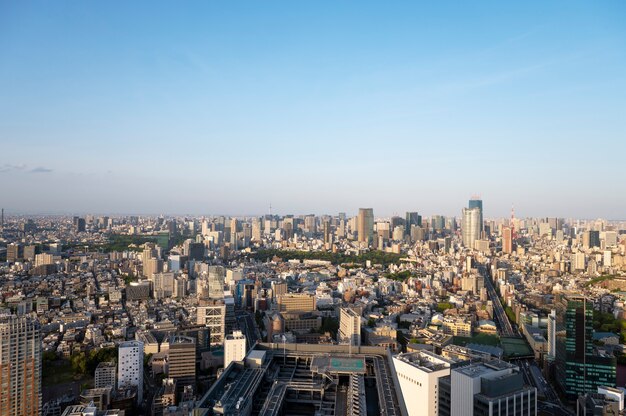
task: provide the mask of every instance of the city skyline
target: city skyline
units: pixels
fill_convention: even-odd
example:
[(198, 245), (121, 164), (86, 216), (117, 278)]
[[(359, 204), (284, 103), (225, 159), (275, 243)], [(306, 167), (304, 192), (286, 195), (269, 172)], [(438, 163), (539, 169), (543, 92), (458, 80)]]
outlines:
[[(90, 211), (22, 211), (14, 211), (5, 208), (5, 218), (16, 217), (43, 217), (102, 216), (122, 217), (131, 216), (156, 217), (173, 217), (210, 218), (225, 217), (239, 219), (262, 217), (269, 215), (282, 218), (290, 216), (301, 217), (312, 215), (319, 217), (329, 216), (334, 217), (342, 213), (346, 214), (349, 218), (358, 216), (359, 207), (353, 210), (339, 209), (333, 212), (313, 212), (312, 210), (297, 212), (292, 211), (278, 212), (273, 208), (271, 212), (256, 213), (203, 212), (199, 211), (181, 212), (127, 212), (121, 211), (111, 212), (94, 210)], [(611, 222), (624, 222), (626, 218), (609, 218), (600, 216), (584, 217), (558, 215), (524, 215), (512, 207), (516, 219), (535, 219), (558, 218), (573, 221), (590, 221), (601, 220)], [(436, 212), (428, 212), (416, 211), (423, 217), (429, 219), (435, 217), (454, 218), (460, 222), (463, 217), (463, 210), (467, 207), (461, 206), (458, 213)], [(402, 217), (407, 213), (415, 211), (414, 209), (403, 211), (396, 210), (392, 212), (378, 212), (374, 207), (374, 220), (389, 219), (393, 217)], [(511, 208), (508, 213), (500, 216), (496, 215), (484, 215), (484, 221), (495, 221), (511, 219)]]
[(408, 209), (458, 216), (469, 194), (479, 192), (488, 203), (486, 217), (508, 217), (512, 203), (521, 215), (624, 219), (626, 198), (619, 171), (626, 148), (624, 108), (626, 104), (626, 30), (622, 24), (626, 9), (623, 3), (460, 4), (455, 6), (403, 3), (387, 6), (366, 2), (355, 7), (331, 4), (276, 3), (247, 5), (188, 3), (185, 8), (161, 3), (108, 4), (2, 4), (0, 85), (4, 100), (0, 101), (0, 180), (3, 184), (2, 203), (8, 212), (41, 213), (87, 212), (263, 214), (271, 202), (278, 212), (330, 213), (370, 206), (385, 216)]

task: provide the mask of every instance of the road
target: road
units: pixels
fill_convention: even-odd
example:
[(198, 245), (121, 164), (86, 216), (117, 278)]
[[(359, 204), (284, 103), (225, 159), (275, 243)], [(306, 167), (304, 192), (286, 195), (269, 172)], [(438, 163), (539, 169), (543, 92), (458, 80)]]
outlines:
[(241, 311), (236, 311), (236, 320), (238, 325), (240, 329), (246, 337), (247, 347), (247, 351), (261, 338), (260, 333), (252, 316), (249, 312)]
[(489, 271), (485, 266), (479, 265), (479, 271), (484, 278), (484, 283), (488, 293), (489, 299), (492, 301), (494, 314), (494, 319), (502, 337), (503, 336), (508, 337), (520, 337), (519, 333), (514, 329), (505, 312), (501, 302), (494, 288)]
[(531, 385), (537, 387), (538, 403), (539, 409), (547, 413), (557, 416), (572, 416), (573, 414), (570, 410), (563, 405), (552, 386), (547, 382), (536, 363), (534, 360), (519, 360), (516, 362), (526, 382)]
[[(551, 414), (555, 416), (573, 416), (573, 413), (563, 405), (553, 387), (548, 383), (534, 360), (518, 360), (516, 363), (519, 367), (522, 374), (527, 383), (537, 388), (537, 394), (545, 399), (538, 402), (538, 409), (547, 414)], [(505, 312), (501, 302), (494, 288), (489, 271), (484, 266), (480, 265), (478, 270), (484, 278), (485, 286), (494, 309), (494, 318), (502, 336), (515, 337), (522, 337), (518, 330), (514, 328)]]

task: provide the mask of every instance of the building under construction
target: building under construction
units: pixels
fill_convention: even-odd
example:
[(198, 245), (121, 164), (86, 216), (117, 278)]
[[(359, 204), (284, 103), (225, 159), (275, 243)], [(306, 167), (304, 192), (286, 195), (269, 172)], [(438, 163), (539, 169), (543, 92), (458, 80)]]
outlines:
[(197, 404), (194, 416), (226, 415), (259, 416), (305, 415), (360, 415), (407, 416), (403, 402), (398, 396), (399, 389), (388, 349), (377, 347), (352, 347), (345, 345), (329, 345), (260, 343), (256, 345), (247, 355), (244, 362), (232, 362), (218, 380)]

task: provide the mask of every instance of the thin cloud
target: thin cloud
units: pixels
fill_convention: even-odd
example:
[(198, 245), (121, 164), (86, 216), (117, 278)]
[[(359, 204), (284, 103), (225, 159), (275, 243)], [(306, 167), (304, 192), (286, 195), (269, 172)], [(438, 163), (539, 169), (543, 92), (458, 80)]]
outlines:
[(24, 170), (27, 166), (23, 164), (18, 165), (6, 164), (3, 165), (0, 165), (0, 173), (4, 173), (8, 172)]
[(30, 170), (29, 172), (32, 173), (49, 173), (53, 171), (53, 170), (48, 168), (42, 167), (37, 167), (35, 168)]

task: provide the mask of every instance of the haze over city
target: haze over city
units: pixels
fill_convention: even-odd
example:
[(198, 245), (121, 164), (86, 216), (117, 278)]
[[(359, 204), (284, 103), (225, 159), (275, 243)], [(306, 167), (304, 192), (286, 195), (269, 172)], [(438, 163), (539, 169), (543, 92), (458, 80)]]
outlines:
[(354, 212), (361, 206), (373, 206), (380, 215), (390, 215), (418, 207), (425, 213), (455, 215), (469, 195), (478, 194), (488, 201), (487, 217), (507, 217), (513, 203), (520, 215), (622, 219), (626, 204), (622, 165), (626, 147), (626, 35), (624, 2), (564, 2), (431, 4), (359, 2), (358, 6), (348, 4), (287, 2), (222, 4), (190, 1), (183, 6), (164, 2), (123, 4), (107, 2), (94, 4), (4, 2), (0, 7), (0, 90), (0, 176), (3, 206), (10, 213), (177, 213), (249, 215), (267, 213), (270, 202), (278, 214)]

